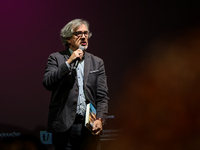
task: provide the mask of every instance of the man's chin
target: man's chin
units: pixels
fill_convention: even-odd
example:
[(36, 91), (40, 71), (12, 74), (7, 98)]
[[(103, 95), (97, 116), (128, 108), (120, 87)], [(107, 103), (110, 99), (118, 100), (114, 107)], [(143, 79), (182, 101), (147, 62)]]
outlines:
[(84, 47), (84, 49), (85, 51), (88, 47), (88, 45), (82, 47)]

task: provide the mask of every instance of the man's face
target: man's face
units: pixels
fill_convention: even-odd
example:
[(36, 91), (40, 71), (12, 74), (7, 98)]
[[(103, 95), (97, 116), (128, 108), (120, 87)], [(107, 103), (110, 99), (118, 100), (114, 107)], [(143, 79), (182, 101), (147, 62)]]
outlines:
[(87, 50), (88, 44), (88, 35), (89, 35), (87, 27), (86, 28), (85, 24), (83, 24), (79, 26), (73, 33), (72, 37), (69, 39), (67, 39), (68, 43), (70, 44), (69, 47), (74, 51), (78, 49), (80, 47), (78, 46), (83, 46), (85, 50), (86, 48)]

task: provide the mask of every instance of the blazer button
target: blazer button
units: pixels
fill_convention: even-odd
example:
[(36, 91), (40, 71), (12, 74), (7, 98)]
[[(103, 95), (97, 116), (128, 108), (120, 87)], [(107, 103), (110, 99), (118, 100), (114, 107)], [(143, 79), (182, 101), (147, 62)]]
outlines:
[(75, 101), (74, 104), (77, 104), (77, 101)]
[(76, 92), (78, 92), (78, 89), (75, 89)]

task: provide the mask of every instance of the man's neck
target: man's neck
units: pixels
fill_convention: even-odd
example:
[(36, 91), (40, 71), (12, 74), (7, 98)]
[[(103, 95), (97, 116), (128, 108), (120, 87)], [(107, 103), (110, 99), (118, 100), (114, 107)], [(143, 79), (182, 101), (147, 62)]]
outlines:
[(76, 51), (78, 48), (70, 46), (69, 47), (72, 51)]

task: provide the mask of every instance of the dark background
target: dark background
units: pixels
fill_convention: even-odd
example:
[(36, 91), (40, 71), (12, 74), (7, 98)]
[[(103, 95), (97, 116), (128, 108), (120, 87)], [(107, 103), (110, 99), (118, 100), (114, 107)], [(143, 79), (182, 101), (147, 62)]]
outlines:
[(109, 115), (113, 115), (117, 112), (116, 105), (119, 101), (123, 101), (123, 99), (119, 100), (118, 96), (122, 89), (122, 83), (131, 79), (129, 78), (124, 78), (127, 74), (141, 63), (151, 52), (145, 49), (153, 40), (168, 34), (175, 34), (195, 28), (198, 28), (200, 24), (199, 15), (200, 11), (198, 1), (176, 1), (169, 2), (165, 0), (161, 1), (151, 0), (147, 1), (131, 0), (133, 1), (94, 0), (93, 1), (87, 0), (83, 1), (79, 0), (36, 0), (32, 1), (22, 0), (4, 0), (0, 2), (0, 27), (1, 31), (0, 44), (1, 55), (0, 96), (0, 131), (5, 132), (22, 131), (33, 132), (46, 129), (48, 111), (48, 107), (50, 99), (50, 93), (42, 85), (42, 81), (47, 59), (50, 54), (64, 49), (59, 36), (60, 30), (64, 25), (73, 19), (78, 18), (82, 18), (89, 21), (90, 25), (90, 31), (94, 34), (89, 41), (89, 47), (88, 51), (100, 57), (104, 60), (106, 69), (109, 91), (110, 100), (109, 107)]

